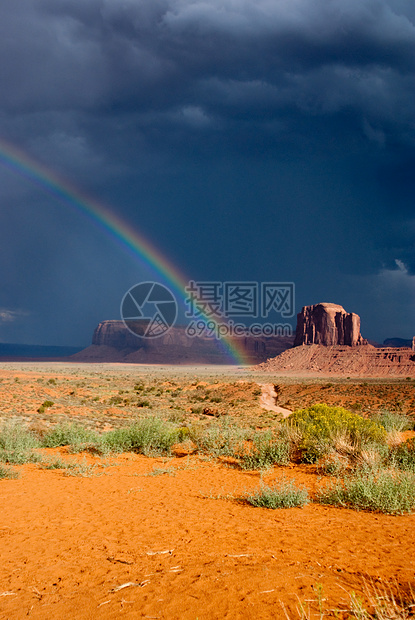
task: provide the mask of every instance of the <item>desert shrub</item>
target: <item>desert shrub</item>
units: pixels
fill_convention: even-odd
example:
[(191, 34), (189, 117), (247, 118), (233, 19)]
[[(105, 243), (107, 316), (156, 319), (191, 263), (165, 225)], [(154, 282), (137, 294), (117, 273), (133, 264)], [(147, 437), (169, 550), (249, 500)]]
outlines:
[(111, 405), (118, 405), (123, 404), (123, 399), (119, 396), (113, 396), (108, 400), (108, 404)]
[(343, 480), (338, 480), (331, 486), (317, 494), (317, 499), (320, 503), (343, 507), (382, 512), (392, 514), (401, 514), (414, 511), (415, 505), (415, 474), (394, 469), (380, 469), (362, 468)]
[(394, 465), (400, 469), (404, 470), (415, 471), (415, 438), (411, 438), (395, 447), (390, 453), (390, 462)]
[(72, 452), (80, 451), (89, 444), (92, 444), (99, 441), (99, 435), (95, 432), (77, 423), (63, 423), (56, 426), (50, 430), (43, 436), (42, 441), (43, 447), (52, 448), (63, 446), (70, 446)]
[(191, 407), (191, 412), (194, 414), (202, 414), (203, 412), (204, 407), (202, 406), (195, 406)]
[(137, 401), (136, 406), (139, 407), (146, 408), (150, 408), (151, 406), (151, 404), (149, 400), (145, 399), (141, 399)]
[(267, 469), (271, 467), (275, 464), (284, 465), (289, 462), (290, 452), (290, 443), (287, 438), (283, 436), (277, 431), (267, 430), (269, 431), (256, 432), (252, 439), (252, 444), (248, 450), (239, 457), (241, 467), (244, 469)]
[(386, 430), (373, 421), (366, 419), (341, 407), (334, 407), (323, 404), (317, 404), (305, 409), (295, 411), (289, 419), (289, 424), (297, 426), (301, 438), (298, 443), (301, 459), (306, 462), (313, 463), (330, 452), (336, 445), (341, 446), (352, 455), (369, 443), (377, 443), (384, 444), (386, 440)]
[(0, 461), (17, 464), (40, 461), (40, 456), (33, 449), (39, 447), (39, 443), (34, 434), (19, 424), (13, 422), (4, 424), (0, 430)]
[(184, 411), (179, 408), (175, 409), (174, 409), (168, 414), (167, 419), (171, 422), (177, 424), (185, 424), (186, 417)]
[(99, 451), (106, 454), (111, 452), (118, 453), (127, 452), (133, 449), (129, 430), (129, 426), (123, 428), (115, 429), (104, 434), (97, 445)]
[(40, 468), (48, 470), (67, 469), (73, 468), (76, 464), (72, 461), (67, 461), (60, 458), (55, 458), (53, 459), (46, 459), (40, 463)]
[(141, 419), (129, 426), (106, 433), (101, 439), (100, 446), (103, 451), (122, 452), (132, 451), (148, 455), (169, 453), (172, 446), (180, 440), (181, 436), (181, 432), (176, 426), (169, 422), (164, 421), (162, 418), (153, 416)]
[(377, 423), (379, 425), (384, 427), (387, 432), (402, 432), (407, 430), (411, 430), (414, 426), (414, 421), (411, 417), (406, 415), (388, 411), (380, 411), (382, 412), (377, 412), (371, 415), (370, 419)]
[(72, 466), (65, 468), (64, 474), (65, 476), (82, 477), (90, 477), (94, 475), (101, 475), (98, 469), (96, 464), (91, 465), (87, 463), (84, 458), (82, 462), (78, 463), (74, 463)]
[[(351, 618), (356, 618), (359, 620), (408, 620), (413, 617), (413, 613), (415, 598), (413, 590), (410, 586), (407, 591), (403, 590), (399, 591), (399, 584), (384, 584), (380, 585), (373, 583), (371, 585), (365, 584), (365, 592), (369, 605), (365, 604), (361, 597), (352, 592), (349, 594), (351, 603), (350, 608)], [(394, 594), (393, 590), (398, 589), (398, 592)]]
[(237, 425), (231, 420), (226, 418), (206, 426), (201, 424), (193, 424), (189, 426), (189, 437), (194, 443), (199, 451), (214, 457), (223, 456), (235, 456), (242, 452), (246, 435), (246, 431)]
[(354, 464), (357, 469), (363, 467), (375, 469), (387, 465), (389, 458), (389, 449), (387, 445), (379, 444), (366, 444), (360, 451), (356, 457)]
[(309, 502), (307, 489), (295, 486), (295, 481), (288, 482), (284, 480), (279, 483), (274, 484), (272, 487), (264, 485), (256, 492), (244, 498), (247, 502), (256, 507), (262, 507), (274, 509), (281, 508), (288, 508), (302, 506)]
[[(300, 620), (308, 620), (315, 616), (321, 620), (326, 617), (333, 617), (333, 612), (335, 618), (344, 618), (362, 620), (406, 620), (413, 619), (414, 615), (413, 611), (415, 607), (415, 595), (411, 585), (403, 586), (395, 581), (377, 583), (373, 580), (369, 582), (363, 579), (363, 597), (353, 591), (348, 593), (349, 603), (345, 609), (333, 609), (333, 605), (325, 595), (321, 582), (312, 587), (317, 595), (314, 600), (298, 601), (297, 612), (294, 617), (290, 617), (284, 606), (285, 616), (288, 620), (296, 618)], [(310, 606), (312, 602), (318, 603), (318, 613), (312, 613)]]
[(349, 464), (347, 460), (335, 452), (333, 452), (325, 456), (320, 459), (317, 463), (317, 470), (319, 474), (334, 476), (338, 476), (345, 473)]
[(54, 404), (54, 402), (49, 400), (47, 400), (42, 403), (42, 405), (37, 409), (38, 413), (44, 413), (44, 411), (48, 408), (52, 407)]
[(0, 479), (15, 479), (19, 477), (19, 472), (12, 468), (8, 467), (4, 467), (4, 466), (0, 464)]

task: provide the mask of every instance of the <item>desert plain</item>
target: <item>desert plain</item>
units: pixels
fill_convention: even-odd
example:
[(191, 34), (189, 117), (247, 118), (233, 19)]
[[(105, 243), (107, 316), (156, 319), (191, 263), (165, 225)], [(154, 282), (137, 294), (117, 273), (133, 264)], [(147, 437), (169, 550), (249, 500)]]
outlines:
[[(35, 447), (36, 458), (20, 464), (6, 464), (16, 477), (0, 479), (0, 619), (62, 619), (159, 618), (165, 620), (184, 620), (356, 617), (359, 603), (372, 614), (373, 593), (388, 601), (395, 595), (397, 606), (410, 616), (414, 610), (407, 603), (415, 586), (415, 514), (392, 514), (325, 505), (315, 499), (319, 491), (333, 481), (316, 463), (294, 462), (255, 469), (243, 468), (235, 458), (219, 451), (200, 450), (184, 433), (181, 441), (162, 454), (118, 453), (96, 453), (87, 442), (82, 446)], [(178, 367), (125, 364), (10, 363), (0, 364), (0, 423), (22, 425), (40, 439), (54, 428), (72, 423), (100, 436), (150, 416), (158, 416), (179, 428), (198, 433), (215, 424), (234, 424), (260, 432), (278, 423), (279, 414), (260, 405), (264, 386), (274, 387), (278, 406), (293, 410), (321, 403), (344, 407), (363, 416), (386, 410), (411, 417), (415, 412), (415, 382), (412, 378), (374, 379), (280, 376), (244, 368), (211, 366)], [(283, 480), (307, 489), (310, 501), (301, 507), (273, 509), (251, 505), (244, 498), (262, 487)], [(415, 434), (411, 430), (401, 433), (401, 441)]]

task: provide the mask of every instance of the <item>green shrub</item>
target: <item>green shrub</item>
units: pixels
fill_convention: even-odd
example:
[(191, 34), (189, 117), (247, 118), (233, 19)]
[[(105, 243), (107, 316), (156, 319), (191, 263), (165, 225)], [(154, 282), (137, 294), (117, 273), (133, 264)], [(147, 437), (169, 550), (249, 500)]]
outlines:
[(405, 442), (400, 444), (390, 452), (390, 462), (400, 469), (404, 470), (415, 471), (415, 438), (411, 438)]
[(332, 476), (337, 476), (345, 473), (348, 463), (346, 459), (341, 457), (335, 452), (324, 457), (318, 461), (317, 466), (317, 472), (320, 474)]
[(301, 436), (298, 447), (303, 461), (313, 463), (330, 452), (335, 447), (336, 441), (339, 437), (343, 444), (349, 444), (349, 450), (358, 451), (368, 443), (386, 443), (386, 430), (371, 420), (366, 419), (341, 407), (334, 407), (323, 404), (318, 404), (308, 408), (295, 411), (285, 423), (296, 425)]
[(125, 452), (132, 451), (148, 455), (162, 454), (170, 452), (172, 446), (180, 440), (181, 435), (180, 430), (176, 426), (157, 417), (147, 417), (136, 422), (130, 426), (112, 431), (108, 432), (101, 438), (100, 445), (101, 449), (114, 452)]
[(33, 433), (17, 423), (12, 422), (2, 425), (0, 432), (0, 461), (17, 464), (20, 464), (39, 461), (40, 457), (33, 449), (39, 447), (38, 441)]
[(53, 448), (63, 446), (71, 446), (72, 451), (80, 451), (82, 447), (88, 444), (92, 444), (99, 441), (99, 437), (97, 433), (77, 423), (63, 423), (56, 426), (47, 432), (42, 439), (42, 446), (48, 448)]
[(204, 407), (202, 406), (195, 406), (191, 407), (191, 412), (194, 414), (202, 414), (203, 412)]
[(19, 477), (19, 472), (9, 467), (5, 467), (1, 465), (0, 466), (0, 479), (15, 479)]
[(113, 396), (108, 400), (108, 404), (111, 405), (116, 405), (123, 404), (123, 399), (119, 396)]
[(151, 404), (149, 400), (144, 399), (140, 399), (137, 403), (137, 407), (150, 408), (151, 406)]
[(117, 453), (127, 452), (132, 450), (132, 444), (128, 427), (123, 428), (115, 429), (104, 434), (100, 439), (97, 446), (98, 450), (103, 454), (107, 454), (112, 452)]
[(354, 464), (356, 468), (363, 467), (368, 467), (373, 469), (386, 466), (390, 459), (390, 453), (388, 445), (376, 444), (367, 444), (358, 454)]
[(338, 480), (330, 487), (322, 491), (317, 495), (317, 499), (320, 503), (343, 507), (375, 511), (392, 514), (401, 514), (414, 511), (415, 505), (415, 474), (393, 469), (373, 469), (365, 468), (342, 480)]
[(40, 465), (41, 469), (51, 470), (62, 469), (69, 469), (74, 467), (75, 463), (71, 461), (67, 461), (60, 458), (56, 458), (54, 459), (48, 459), (41, 462)]
[(65, 476), (82, 477), (90, 477), (94, 475), (102, 475), (102, 472), (99, 472), (96, 464), (92, 465), (88, 464), (85, 460), (80, 463), (74, 463), (72, 466), (65, 468), (64, 474)]
[(54, 404), (54, 402), (49, 400), (47, 400), (42, 403), (42, 405), (37, 409), (38, 413), (44, 413), (44, 411), (48, 408), (52, 407)]
[(173, 423), (182, 425), (185, 424), (186, 417), (184, 411), (179, 408), (175, 408), (168, 413), (168, 420)]
[(269, 431), (258, 432), (253, 436), (252, 445), (249, 451), (240, 455), (240, 464), (243, 469), (267, 469), (271, 467), (275, 464), (282, 465), (288, 464), (290, 455), (290, 444), (288, 440), (279, 433), (274, 431), (268, 430)]
[(414, 426), (414, 421), (411, 417), (406, 415), (388, 411), (381, 411), (383, 412), (378, 412), (371, 415), (370, 419), (377, 423), (379, 425), (384, 427), (387, 432), (402, 432), (408, 430), (412, 430)]
[(190, 425), (189, 430), (189, 437), (196, 445), (199, 451), (214, 457), (223, 456), (238, 456), (243, 450), (246, 431), (227, 418), (208, 425), (194, 424)]
[(294, 481), (287, 482), (285, 480), (272, 486), (261, 486), (259, 490), (253, 494), (243, 498), (255, 507), (262, 507), (274, 509), (281, 508), (288, 508), (302, 506), (309, 502), (307, 489), (296, 486)]

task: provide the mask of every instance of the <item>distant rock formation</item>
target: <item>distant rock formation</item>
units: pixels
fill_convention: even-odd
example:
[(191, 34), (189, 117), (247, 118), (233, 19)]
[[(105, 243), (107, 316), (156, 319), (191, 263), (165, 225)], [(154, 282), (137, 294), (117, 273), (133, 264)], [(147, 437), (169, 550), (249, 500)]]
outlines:
[(324, 346), (315, 344), (309, 346), (295, 347), (270, 360), (255, 367), (255, 370), (283, 375), (301, 377), (313, 376), (366, 377), (399, 377), (403, 378), (410, 377), (415, 379), (415, 353), (409, 349), (397, 348), (376, 348), (370, 345), (358, 347), (344, 346)]
[[(92, 362), (112, 362), (172, 364), (234, 364), (235, 360), (216, 339), (205, 337), (188, 337), (185, 326), (176, 326), (172, 328), (162, 337), (150, 339), (138, 338), (127, 329), (122, 321), (116, 320), (108, 320), (100, 323), (94, 332), (91, 346), (71, 357), (73, 361)], [(293, 345), (294, 336), (274, 336), (272, 337), (250, 337), (236, 338), (238, 350), (243, 352), (246, 363), (255, 364), (260, 363), (281, 353)]]
[[(360, 317), (356, 314), (346, 312), (342, 306), (330, 303), (322, 303), (305, 307), (297, 316), (297, 327), (294, 347), (255, 367), (255, 370), (277, 374), (300, 376), (336, 376), (359, 377), (405, 377), (415, 378), (415, 336), (412, 341), (412, 348), (382, 347), (378, 348), (368, 343), (360, 334)], [(386, 342), (395, 342), (395, 338)]]
[(389, 338), (384, 340), (383, 345), (386, 347), (401, 348), (399, 347), (410, 348), (412, 347), (412, 340), (410, 339), (394, 338)]
[(297, 325), (294, 346), (317, 344), (328, 346), (344, 345), (353, 346), (367, 344), (367, 340), (363, 339), (360, 333), (360, 317), (354, 313), (347, 313), (342, 306), (331, 303), (319, 303), (319, 304), (303, 307), (301, 312), (297, 316)]

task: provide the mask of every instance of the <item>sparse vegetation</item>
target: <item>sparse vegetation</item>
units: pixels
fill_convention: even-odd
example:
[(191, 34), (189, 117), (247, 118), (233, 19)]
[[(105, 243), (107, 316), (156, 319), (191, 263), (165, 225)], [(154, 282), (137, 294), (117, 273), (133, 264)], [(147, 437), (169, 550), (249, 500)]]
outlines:
[[(364, 580), (363, 587), (364, 597), (353, 591), (348, 593), (349, 599), (348, 604), (343, 604), (341, 608), (333, 609), (333, 605), (324, 594), (322, 584), (318, 582), (313, 588), (317, 597), (312, 601), (308, 600), (303, 602), (299, 598), (296, 618), (302, 620), (310, 620), (318, 616), (321, 620), (325, 617), (331, 617), (333, 612), (335, 618), (347, 618), (361, 620), (408, 620), (414, 617), (415, 596), (411, 586), (403, 589), (401, 585), (392, 583), (379, 585), (373, 582), (369, 584)], [(315, 602), (318, 609), (318, 614), (311, 611), (310, 602)], [(287, 620), (292, 620), (283, 606)]]
[(343, 507), (382, 512), (392, 514), (402, 514), (412, 512), (415, 508), (415, 474), (394, 469), (377, 469), (364, 468), (343, 479), (339, 479), (330, 487), (316, 495), (319, 502), (325, 504)]
[(259, 490), (252, 494), (247, 495), (244, 499), (253, 506), (258, 507), (262, 507), (274, 509), (281, 508), (289, 508), (303, 506), (309, 502), (307, 489), (296, 486), (294, 481), (284, 481), (276, 483), (272, 486), (262, 485)]
[(42, 439), (42, 446), (49, 448), (53, 448), (61, 446), (70, 446), (72, 451), (80, 451), (88, 444), (99, 443), (99, 436), (96, 432), (92, 431), (77, 423), (64, 423), (56, 426), (49, 431), (45, 433)]
[(144, 418), (127, 427), (122, 428), (106, 433), (102, 438), (99, 445), (103, 451), (114, 452), (121, 452), (132, 451), (148, 455), (167, 454), (170, 452), (172, 446), (180, 440), (181, 436), (180, 429), (173, 424), (164, 420), (159, 417), (154, 416), (152, 417)]
[(402, 414), (385, 410), (385, 411), (376, 412), (369, 417), (377, 424), (384, 427), (387, 432), (400, 432), (408, 430), (412, 430), (414, 426), (414, 420), (409, 416)]
[(39, 443), (35, 435), (21, 425), (13, 422), (10, 422), (3, 425), (0, 430), (0, 461), (15, 464), (21, 464), (40, 460), (40, 455), (33, 450), (39, 446)]
[[(19, 383), (14, 382), (15, 367), (1, 375), (0, 450), (6, 461), (23, 465), (13, 468), (0, 462), (0, 484), (4, 497), (5, 519), (2, 527), (5, 585), (0, 595), (7, 614), (37, 605), (30, 589), (36, 569), (42, 566), (38, 598), (48, 595), (71, 596), (76, 581), (83, 587), (87, 581), (96, 584), (91, 604), (119, 614), (123, 606), (134, 614), (142, 597), (138, 580), (145, 576), (152, 597), (159, 587), (159, 559), (168, 575), (181, 572), (185, 588), (200, 571), (213, 582), (219, 572), (225, 588), (235, 587), (235, 575), (249, 574), (249, 601), (254, 602), (256, 615), (284, 615), (278, 598), (284, 601), (288, 615), (305, 619), (333, 617), (369, 620), (410, 619), (415, 607), (405, 580), (412, 579), (410, 527), (414, 516), (359, 515), (334, 506), (397, 515), (415, 513), (415, 438), (402, 442), (401, 431), (413, 427), (415, 398), (413, 381), (342, 381), (337, 378), (299, 381), (276, 377), (257, 381), (279, 382), (279, 404), (307, 411), (323, 399), (329, 409), (343, 405), (348, 417), (326, 415), (303, 426), (296, 419), (283, 421), (273, 412), (258, 408), (260, 390), (247, 370), (232, 381), (218, 371), (180, 370), (172, 381), (171, 370), (88, 366), (81, 371), (74, 364), (62, 371), (54, 366), (46, 371), (39, 367), (19, 373)], [(14, 572), (7, 578), (9, 550), (17, 567), (27, 560), (25, 590)], [(358, 575), (366, 571), (379, 580), (372, 598), (359, 586)], [(194, 571), (184, 566), (177, 540), (192, 554)], [(108, 595), (119, 584), (131, 587), (124, 599)], [(3, 431), (14, 418), (14, 439), (5, 442)], [(389, 590), (385, 580), (394, 575), (401, 581)], [(46, 398), (55, 404), (41, 412), (36, 411)], [(159, 457), (151, 460), (121, 452), (132, 452)], [(156, 616), (162, 606), (152, 607), (151, 598), (147, 612)], [(218, 545), (205, 561), (206, 538), (210, 547)], [(241, 580), (241, 594), (247, 596), (246, 580)], [(306, 505), (312, 501), (325, 503), (326, 508)], [(304, 510), (283, 511), (278, 509), (303, 506)], [(304, 440), (312, 440), (310, 452), (303, 445)], [(76, 572), (73, 579), (65, 579), (69, 570)], [(347, 590), (352, 582), (356, 593), (346, 594)], [(351, 544), (359, 552), (347, 554)], [(57, 558), (61, 584), (54, 565)], [(350, 415), (356, 423), (350, 430)], [(84, 558), (79, 566), (79, 548)], [(22, 482), (12, 480), (22, 474)]]
[(66, 469), (70, 468), (74, 466), (74, 462), (61, 459), (62, 458), (56, 458), (52, 459), (48, 459), (44, 460), (39, 464), (41, 469), (52, 470)]
[(100, 472), (96, 464), (88, 464), (84, 459), (81, 463), (76, 463), (72, 466), (65, 468), (64, 474), (65, 476), (82, 477), (90, 477), (95, 475), (101, 475), (102, 472)]
[(385, 585), (381, 586), (373, 584), (369, 586), (365, 584), (365, 592), (368, 603), (367, 605), (360, 596), (356, 595), (354, 592), (350, 593), (350, 609), (351, 617), (360, 620), (408, 620), (414, 617), (415, 597), (412, 588), (409, 588), (409, 592), (405, 593), (395, 586), (395, 591), (399, 590), (395, 595), (392, 586)]
[(392, 450), (389, 456), (389, 459), (391, 463), (400, 469), (404, 470), (413, 471), (415, 474), (415, 438), (411, 438), (397, 446)]
[(150, 408), (151, 406), (151, 404), (149, 400), (145, 399), (141, 399), (136, 402), (137, 407)]
[(245, 447), (245, 451), (239, 457), (242, 469), (268, 469), (274, 465), (284, 465), (288, 464), (290, 455), (290, 442), (281, 432), (270, 430), (265, 431), (260, 431), (255, 433), (252, 440), (252, 444), (249, 448)]
[(49, 400), (45, 400), (42, 404), (38, 409), (38, 413), (44, 413), (46, 409), (47, 409), (53, 406), (54, 404), (54, 402)]
[(231, 419), (226, 418), (207, 425), (193, 423), (189, 428), (189, 437), (195, 444), (200, 452), (216, 457), (223, 456), (233, 456), (241, 454), (244, 448), (244, 443), (247, 435), (246, 430), (235, 424), (236, 423)]
[(0, 479), (15, 479), (19, 477), (20, 476), (19, 472), (14, 469), (10, 467), (6, 467), (0, 464)]

